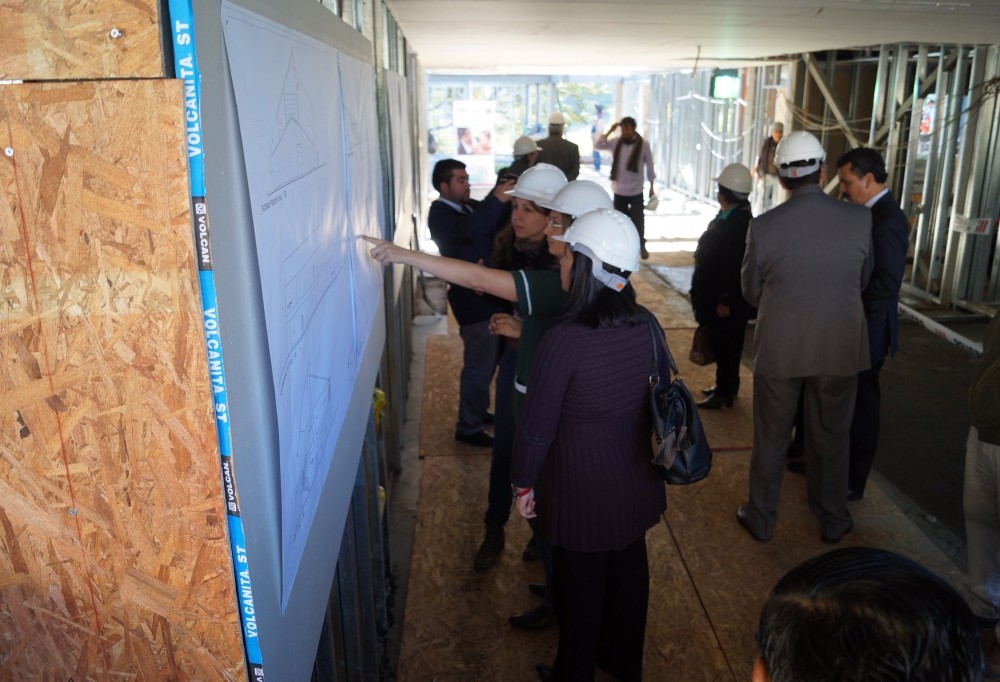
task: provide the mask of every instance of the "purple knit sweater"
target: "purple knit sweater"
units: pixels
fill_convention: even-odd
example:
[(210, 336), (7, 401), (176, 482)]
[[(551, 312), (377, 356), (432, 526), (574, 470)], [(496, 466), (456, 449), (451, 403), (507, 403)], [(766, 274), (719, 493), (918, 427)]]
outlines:
[(647, 394), (652, 358), (651, 336), (647, 324), (617, 329), (595, 329), (564, 323), (549, 330), (539, 347), (528, 384), (529, 389), (520, 414), (511, 473), (512, 483), (519, 487), (535, 487), (536, 509), (541, 526), (554, 545), (579, 552), (620, 550), (638, 539), (658, 521), (666, 506), (665, 484), (652, 465)]

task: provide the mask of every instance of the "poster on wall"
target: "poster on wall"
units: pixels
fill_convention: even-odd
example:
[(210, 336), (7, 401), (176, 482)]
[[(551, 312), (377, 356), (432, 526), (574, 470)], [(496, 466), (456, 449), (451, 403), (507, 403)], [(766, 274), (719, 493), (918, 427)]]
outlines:
[[(382, 292), (380, 266), (358, 258), (357, 235), (378, 233), (381, 195), (374, 110), (374, 80), (369, 66), (366, 76), (370, 87), (360, 89), (344, 119), (340, 53), (331, 47), (242, 8), (223, 3), (224, 33), (236, 100), (250, 198), (273, 383), (279, 445), (282, 609), (290, 594), (357, 379), (359, 363)], [(346, 68), (351, 88), (359, 88), (363, 79), (357, 66)]]
[(453, 103), (453, 121), (455, 129), (454, 145), (455, 157), (466, 164), (472, 185), (492, 185), (496, 179), (493, 140), (496, 112), (496, 103), (491, 101), (480, 101), (458, 100)]
[(415, 198), (413, 188), (413, 175), (412, 134), (408, 103), (407, 81), (404, 77), (390, 70), (384, 71), (387, 92), (393, 186), (396, 190), (394, 211), (395, 231), (393, 237), (397, 244), (408, 245), (412, 231), (411, 217), (415, 210)]
[(346, 220), (349, 227), (352, 247), (350, 251), (352, 275), (351, 280), (354, 304), (355, 330), (358, 346), (363, 347), (367, 343), (382, 288), (383, 268), (368, 254), (369, 245), (358, 237), (362, 235), (385, 238), (382, 208), (382, 181), (378, 133), (372, 122), (377, 121), (375, 77), (372, 65), (341, 54), (339, 60), (340, 83), (343, 93), (352, 93), (350, 97), (342, 97), (346, 184)]

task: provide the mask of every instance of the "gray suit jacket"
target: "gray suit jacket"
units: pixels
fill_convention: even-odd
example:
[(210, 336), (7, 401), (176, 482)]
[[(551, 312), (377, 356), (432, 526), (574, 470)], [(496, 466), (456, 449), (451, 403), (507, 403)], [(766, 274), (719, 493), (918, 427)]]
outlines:
[(741, 281), (744, 298), (759, 309), (753, 343), (753, 370), (763, 375), (785, 378), (825, 375), (848, 376), (870, 368), (870, 356), (866, 324), (861, 295), (872, 271), (871, 214), (865, 207), (848, 204), (827, 196), (817, 184), (796, 189), (789, 200), (751, 221), (747, 236), (747, 246), (741, 270)]
[(561, 169), (569, 181), (575, 180), (579, 176), (580, 166), (580, 157), (578, 145), (556, 135), (552, 135), (540, 140), (536, 143), (541, 149), (537, 158), (538, 163), (549, 163)]

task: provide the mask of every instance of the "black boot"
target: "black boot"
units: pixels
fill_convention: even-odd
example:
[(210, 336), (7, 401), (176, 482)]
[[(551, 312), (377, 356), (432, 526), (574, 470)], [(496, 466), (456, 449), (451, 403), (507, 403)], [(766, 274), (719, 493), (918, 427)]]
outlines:
[(474, 560), (474, 569), (478, 571), (486, 570), (494, 565), (497, 561), (505, 545), (505, 532), (503, 526), (495, 526), (487, 525), (484, 538), (476, 553)]
[(724, 406), (727, 407), (731, 407), (735, 400), (735, 395), (724, 396), (719, 394), (718, 392), (714, 392), (702, 401), (697, 403), (698, 408), (712, 410), (719, 409)]
[(555, 613), (550, 609), (544, 605), (540, 605), (531, 610), (518, 614), (509, 617), (508, 621), (514, 626), (521, 629), (532, 630), (542, 630), (556, 624), (557, 620)]

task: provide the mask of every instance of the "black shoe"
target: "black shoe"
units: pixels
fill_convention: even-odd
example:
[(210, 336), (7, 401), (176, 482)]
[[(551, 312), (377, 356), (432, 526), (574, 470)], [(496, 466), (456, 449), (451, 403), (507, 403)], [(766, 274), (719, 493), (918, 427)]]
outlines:
[(536, 595), (544, 597), (546, 589), (546, 583), (529, 583), (528, 587), (531, 592)]
[(483, 425), (494, 425), (495, 419), (494, 413), (487, 411), (484, 415), (482, 421)]
[(554, 670), (552, 666), (540, 663), (536, 665), (536, 671), (539, 677), (543, 682), (547, 682), (554, 679)]
[(474, 569), (478, 571), (485, 570), (493, 566), (497, 561), (505, 545), (505, 534), (503, 526), (491, 526), (487, 525), (484, 538), (476, 553), (474, 560)]
[(772, 539), (759, 536), (752, 530), (747, 515), (746, 510), (744, 506), (739, 506), (736, 512), (736, 517), (738, 522), (753, 538), (759, 542), (768, 542)]
[(736, 395), (728, 396), (720, 396), (717, 392), (713, 392), (711, 395), (697, 404), (698, 408), (712, 410), (719, 409), (724, 406), (727, 407), (731, 407), (734, 403)]
[(480, 431), (472, 434), (463, 434), (456, 432), (455, 436), (455, 440), (472, 445), (482, 447), (492, 447), (494, 440), (493, 436), (484, 431)]
[(862, 500), (864, 497), (863, 491), (855, 491), (849, 489), (846, 498), (848, 502), (853, 502)]
[(806, 470), (805, 462), (804, 458), (791, 458), (787, 460), (786, 469), (790, 472), (800, 474), (805, 474)]
[(845, 530), (838, 535), (828, 535), (825, 531), (821, 537), (821, 542), (828, 544), (835, 544), (839, 543), (841, 539), (853, 530), (853, 522), (851, 522)]
[(710, 396), (714, 394), (717, 388), (717, 386), (713, 385), (713, 386), (701, 390), (701, 392), (705, 397)]
[(641, 247), (640, 255), (642, 260), (647, 260), (649, 257), (649, 253), (645, 246)]
[(522, 552), (522, 559), (527, 562), (536, 561), (541, 559), (541, 553), (533, 535), (529, 540)]
[(556, 624), (557, 620), (553, 611), (542, 604), (534, 609), (518, 614), (509, 617), (509, 622), (515, 627), (528, 630), (542, 630)]

